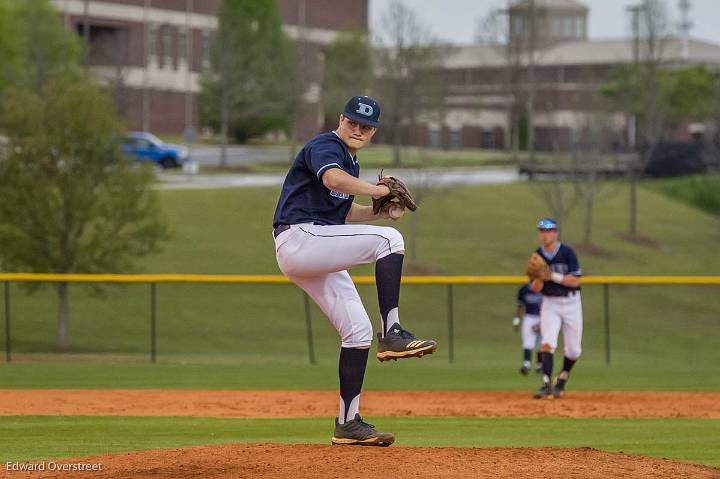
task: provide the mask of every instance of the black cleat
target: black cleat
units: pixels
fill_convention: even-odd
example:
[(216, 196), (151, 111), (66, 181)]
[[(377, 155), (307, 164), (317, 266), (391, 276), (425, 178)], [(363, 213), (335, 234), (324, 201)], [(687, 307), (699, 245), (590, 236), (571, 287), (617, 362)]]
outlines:
[(378, 332), (378, 347), (377, 358), (380, 362), (412, 357), (422, 357), (423, 355), (432, 354), (437, 348), (437, 343), (432, 340), (422, 340), (416, 339), (414, 335), (408, 331), (401, 328), (399, 324), (395, 323), (384, 337)]
[(519, 370), (520, 374), (527, 376), (529, 372), (529, 368), (525, 366), (522, 366)]
[(348, 421), (344, 424), (339, 424), (337, 418), (335, 422), (335, 431), (331, 441), (333, 445), (351, 445), (374, 446), (386, 447), (391, 445), (395, 439), (393, 434), (389, 433), (379, 433), (375, 430), (373, 425), (366, 423), (359, 414), (356, 414), (353, 420)]
[(552, 399), (553, 395), (551, 386), (548, 382), (547, 384), (545, 384), (539, 389), (534, 393), (533, 398), (536, 399)]
[(552, 389), (552, 393), (554, 398), (561, 398), (564, 394), (565, 386), (567, 382), (567, 379), (557, 379), (556, 383)]

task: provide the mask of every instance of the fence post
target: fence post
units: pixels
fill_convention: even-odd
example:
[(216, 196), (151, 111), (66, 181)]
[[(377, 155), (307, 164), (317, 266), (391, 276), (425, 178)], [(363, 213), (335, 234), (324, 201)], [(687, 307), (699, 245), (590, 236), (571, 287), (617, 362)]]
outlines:
[(454, 322), (453, 299), (453, 285), (449, 283), (447, 291), (448, 311), (448, 346), (449, 362), (452, 363), (454, 362)]
[(316, 364), (316, 360), (314, 350), (313, 338), (312, 329), (311, 318), (310, 305), (309, 298), (307, 294), (303, 292), (306, 327), (308, 350), (310, 364)]
[(157, 292), (156, 283), (151, 283), (151, 317), (150, 340), (150, 347), (151, 363), (156, 363), (157, 346), (156, 341), (156, 334), (157, 312)]
[(4, 294), (5, 316), (5, 338), (6, 362), (11, 362), (11, 329), (10, 312), (10, 282), (5, 280), (4, 287)]
[(605, 342), (605, 359), (606, 365), (610, 365), (611, 360), (610, 345), (610, 323), (609, 300), (609, 284), (605, 283), (603, 286), (604, 306)]

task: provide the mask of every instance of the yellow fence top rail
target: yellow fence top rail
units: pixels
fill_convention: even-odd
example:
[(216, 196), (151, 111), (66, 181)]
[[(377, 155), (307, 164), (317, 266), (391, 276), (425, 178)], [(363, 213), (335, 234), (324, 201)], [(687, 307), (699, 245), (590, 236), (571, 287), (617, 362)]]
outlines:
[[(203, 283), (226, 284), (289, 284), (290, 280), (280, 275), (207, 275), (185, 274), (143, 274), (131, 275), (109, 274), (48, 274), (26, 273), (0, 273), (0, 281), (21, 282), (57, 282), (80, 283)], [(720, 276), (586, 276), (581, 280), (584, 285), (598, 284), (637, 285), (720, 285)], [(402, 280), (403, 284), (430, 285), (485, 285), (522, 284), (528, 280), (523, 276), (405, 276)], [(352, 279), (357, 284), (374, 284), (375, 280), (374, 276), (357, 276)]]

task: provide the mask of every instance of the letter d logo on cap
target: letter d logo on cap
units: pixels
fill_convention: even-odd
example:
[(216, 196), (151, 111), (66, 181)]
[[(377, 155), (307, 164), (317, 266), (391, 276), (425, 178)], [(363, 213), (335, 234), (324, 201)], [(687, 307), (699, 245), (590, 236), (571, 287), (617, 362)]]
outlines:
[(367, 104), (363, 103), (358, 103), (358, 108), (355, 113), (359, 113), (368, 117), (370, 117), (373, 115), (374, 111), (373, 107)]

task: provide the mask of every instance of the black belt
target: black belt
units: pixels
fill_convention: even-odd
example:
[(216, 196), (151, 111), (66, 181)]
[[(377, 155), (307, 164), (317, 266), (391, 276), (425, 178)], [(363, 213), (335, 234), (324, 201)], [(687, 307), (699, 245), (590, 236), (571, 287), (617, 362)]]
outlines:
[(581, 291), (577, 290), (570, 290), (563, 294), (552, 295), (544, 294), (544, 296), (549, 297), (566, 297), (573, 296), (577, 294)]
[(290, 225), (286, 225), (282, 224), (284, 225), (280, 225), (275, 228), (274, 227), (273, 234), (274, 238), (277, 238), (281, 233), (290, 229)]

